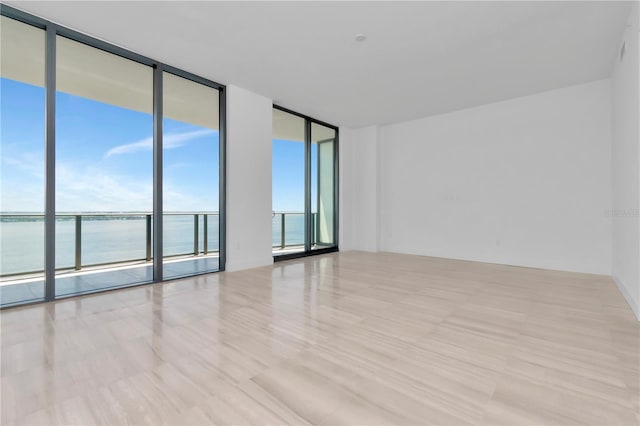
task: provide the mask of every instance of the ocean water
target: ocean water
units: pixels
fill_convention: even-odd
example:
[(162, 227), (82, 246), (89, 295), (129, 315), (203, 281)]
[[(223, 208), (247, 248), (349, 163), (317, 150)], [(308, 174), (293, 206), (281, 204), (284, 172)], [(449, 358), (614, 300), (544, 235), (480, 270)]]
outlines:
[[(285, 215), (285, 246), (300, 245), (304, 245), (304, 213), (291, 213)], [(281, 246), (281, 228), (282, 218), (281, 214), (275, 214), (272, 218), (272, 246), (277, 247)]]
[[(145, 259), (146, 255), (146, 218), (141, 217), (82, 217), (82, 245), (81, 249), (83, 266), (105, 263)], [(0, 275), (39, 271), (43, 270), (44, 260), (44, 218), (21, 218), (17, 220), (5, 217), (0, 220)], [(189, 254), (194, 251), (194, 215), (169, 215), (164, 217), (164, 234), (163, 249), (166, 256)], [(75, 260), (75, 221), (73, 217), (56, 219), (56, 268), (73, 267)], [(285, 245), (304, 244), (304, 214), (286, 214), (285, 219)], [(219, 250), (218, 230), (219, 224), (217, 215), (208, 215), (208, 252)], [(272, 231), (273, 246), (281, 246), (281, 216), (277, 213), (272, 219)], [(204, 225), (202, 216), (199, 216), (199, 250), (204, 251)]]

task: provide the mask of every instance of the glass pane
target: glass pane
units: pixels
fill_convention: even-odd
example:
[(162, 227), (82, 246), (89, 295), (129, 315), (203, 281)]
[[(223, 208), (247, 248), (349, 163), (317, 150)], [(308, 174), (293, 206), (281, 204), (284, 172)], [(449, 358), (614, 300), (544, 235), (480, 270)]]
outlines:
[(136, 284), (153, 280), (150, 254), (151, 240), (152, 185), (153, 79), (152, 68), (62, 37), (57, 36), (56, 95), (56, 297)]
[(0, 94), (0, 263), (0, 304), (7, 305), (42, 300), (44, 296), (44, 144), (45, 111), (44, 68), (45, 33), (39, 29), (3, 16), (0, 22)]
[(219, 90), (167, 73), (163, 73), (163, 210), (163, 247), (164, 261), (163, 272), (164, 278), (172, 278), (219, 270)]
[(311, 172), (312, 180), (312, 224), (313, 232), (312, 249), (336, 246), (335, 229), (336, 212), (335, 207), (335, 163), (334, 158), (336, 131), (328, 127), (313, 123), (311, 131), (312, 141), (311, 151), (312, 157), (312, 168)]
[(305, 119), (274, 108), (273, 113), (273, 129), (272, 196), (273, 210), (272, 231), (273, 239), (272, 243), (274, 255), (278, 255), (304, 251), (305, 229), (304, 223), (305, 195)]

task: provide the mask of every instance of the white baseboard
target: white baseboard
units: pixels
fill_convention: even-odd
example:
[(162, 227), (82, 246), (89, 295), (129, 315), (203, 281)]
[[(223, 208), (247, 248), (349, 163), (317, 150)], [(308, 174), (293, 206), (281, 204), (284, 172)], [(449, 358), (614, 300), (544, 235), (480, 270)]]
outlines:
[(639, 322), (640, 320), (640, 307), (637, 301), (634, 300), (632, 296), (629, 292), (626, 286), (623, 285), (621, 280), (614, 276), (612, 277), (618, 288), (622, 294), (632, 310)]

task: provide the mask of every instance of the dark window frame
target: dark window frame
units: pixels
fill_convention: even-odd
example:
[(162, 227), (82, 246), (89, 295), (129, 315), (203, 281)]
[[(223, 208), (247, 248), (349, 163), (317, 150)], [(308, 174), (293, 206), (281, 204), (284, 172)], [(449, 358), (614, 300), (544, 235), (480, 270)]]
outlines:
[[(305, 220), (305, 238), (304, 251), (292, 253), (287, 253), (273, 256), (274, 262), (282, 261), (317, 255), (336, 252), (339, 252), (339, 127), (292, 110), (276, 104), (272, 104), (274, 109), (305, 119)], [(311, 154), (312, 124), (320, 125), (331, 129), (335, 131), (334, 150), (334, 178), (333, 182), (334, 190), (334, 219), (333, 223), (335, 244), (333, 246), (313, 249), (311, 247), (311, 237), (314, 231), (311, 219)]]

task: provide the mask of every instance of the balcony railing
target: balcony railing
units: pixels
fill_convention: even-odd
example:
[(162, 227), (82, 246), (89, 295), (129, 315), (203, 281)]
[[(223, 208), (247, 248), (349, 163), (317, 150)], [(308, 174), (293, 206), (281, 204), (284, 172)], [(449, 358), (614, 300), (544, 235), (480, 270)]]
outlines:
[[(276, 250), (282, 250), (289, 247), (304, 246), (304, 212), (273, 212), (273, 244), (272, 248)], [(316, 223), (317, 219), (317, 213), (311, 213), (312, 227), (312, 235), (311, 242), (313, 246), (316, 243), (317, 229)], [(287, 217), (294, 221), (300, 223), (290, 223), (290, 232), (289, 241), (287, 241)], [(279, 234), (279, 239), (275, 236)]]
[[(56, 268), (57, 271), (66, 270), (80, 271), (85, 268), (139, 262), (152, 262), (152, 216), (151, 212), (133, 212), (131, 213), (63, 213), (56, 215), (56, 223), (74, 221), (73, 244), (73, 265), (66, 265)], [(83, 262), (83, 220), (101, 221), (128, 220), (145, 220), (145, 256), (124, 258), (113, 261), (87, 263)], [(209, 245), (209, 224), (210, 218), (219, 218), (219, 212), (168, 212), (163, 214), (166, 217), (193, 217), (192, 249), (188, 251), (180, 250), (164, 256), (164, 258), (173, 258), (181, 256), (196, 256), (220, 253), (216, 243), (214, 248)], [(18, 213), (0, 213), (0, 223), (15, 222), (44, 222), (44, 214)], [(0, 270), (0, 278), (11, 277), (22, 275), (42, 274), (44, 270), (25, 270), (6, 273)], [(202, 236), (200, 235), (200, 224), (202, 218)], [(199, 242), (202, 237), (202, 248)], [(183, 240), (181, 247), (186, 245)]]
[[(151, 212), (139, 212), (117, 213), (61, 213), (56, 215), (56, 271), (81, 271), (85, 269), (149, 262), (153, 261), (153, 217)], [(211, 211), (199, 212), (164, 212), (164, 239), (165, 245), (164, 258), (193, 257), (203, 255), (215, 255), (219, 253), (218, 240), (219, 213)], [(18, 257), (32, 258), (23, 265), (17, 264), (15, 256), (7, 261), (4, 255), (0, 279), (13, 279), (20, 276), (31, 276), (45, 273), (37, 266), (44, 266), (44, 214), (22, 213), (0, 213), (0, 224), (5, 227), (11, 222), (27, 222), (35, 224), (27, 226), (30, 231), (22, 235), (22, 229), (13, 237), (21, 240), (23, 248)], [(304, 245), (304, 212), (273, 212), (272, 244), (274, 251)], [(317, 213), (312, 213), (312, 246), (316, 241), (316, 227)], [(94, 226), (97, 221), (110, 221), (119, 228), (115, 231), (107, 225), (99, 227)], [(101, 244), (109, 238), (116, 240), (110, 253)], [(2, 250), (11, 250), (11, 240), (3, 235)], [(185, 218), (176, 222), (171, 233), (167, 226), (175, 218)], [(138, 221), (136, 225), (117, 224), (112, 221)], [(121, 250), (120, 244), (129, 245)], [(126, 231), (135, 228), (135, 233)], [(210, 230), (216, 234), (209, 235)], [(210, 237), (215, 238), (211, 244)]]

